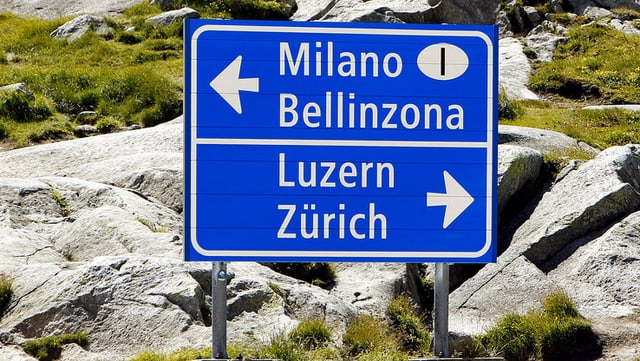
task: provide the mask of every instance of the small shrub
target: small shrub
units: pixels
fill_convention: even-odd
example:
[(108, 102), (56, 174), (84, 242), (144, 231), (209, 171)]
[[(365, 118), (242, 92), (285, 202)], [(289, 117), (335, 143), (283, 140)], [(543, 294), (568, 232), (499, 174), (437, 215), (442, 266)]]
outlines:
[(524, 110), (518, 101), (509, 99), (506, 94), (506, 93), (501, 91), (498, 95), (498, 118), (502, 120), (512, 120), (523, 114)]
[(13, 281), (7, 276), (3, 274), (0, 274), (0, 318), (9, 304), (13, 295), (12, 284), (13, 286)]
[(5, 92), (0, 92), (0, 116), (12, 119), (18, 122), (26, 122), (43, 120), (52, 115), (52, 110), (47, 101), (37, 97), (35, 100), (31, 100), (28, 95), (21, 91), (7, 91)]
[(54, 121), (50, 122), (44, 123), (37, 127), (36, 129), (29, 133), (28, 137), (29, 141), (36, 143), (42, 142), (48, 140), (53, 140), (62, 139), (73, 136), (73, 128), (69, 122), (61, 121)]
[(383, 349), (385, 345), (392, 341), (392, 338), (387, 336), (385, 332), (386, 327), (383, 323), (377, 320), (372, 316), (368, 315), (359, 315), (348, 325), (346, 331), (343, 336), (343, 341), (346, 353), (350, 355), (355, 355), (371, 351), (375, 349)]
[(283, 333), (279, 333), (272, 337), (264, 347), (257, 351), (257, 355), (256, 358), (268, 358), (279, 359), (282, 361), (303, 361), (305, 357), (304, 351), (300, 345), (292, 340)]
[(324, 320), (317, 318), (312, 318), (301, 321), (296, 328), (289, 333), (289, 338), (293, 341), (299, 343), (305, 350), (315, 349), (328, 343), (331, 339), (331, 333)]
[(162, 12), (162, 9), (157, 5), (152, 5), (147, 1), (142, 1), (128, 8), (124, 11), (124, 15), (129, 18), (140, 17), (145, 18)]
[(268, 283), (269, 288), (274, 292), (274, 293), (282, 298), (285, 298), (286, 295), (285, 294), (281, 287), (277, 284), (270, 281)]
[(29, 121), (29, 99), (25, 93), (18, 91), (8, 91), (0, 93), (0, 115), (18, 121)]
[(601, 347), (591, 329), (591, 324), (580, 315), (575, 305), (565, 292), (559, 291), (549, 295), (542, 301), (543, 311), (531, 311), (527, 315), (509, 314), (500, 319), (495, 326), (488, 330), (486, 334), (481, 337), (481, 341), (488, 351), (502, 355), (509, 361), (526, 361), (533, 358), (552, 359), (565, 359), (568, 355), (587, 354), (593, 354), (601, 351)]
[(132, 31), (124, 31), (126, 32), (122, 32), (117, 35), (116, 40), (121, 43), (130, 45), (137, 44), (143, 41), (143, 40), (139, 35)]
[(427, 328), (422, 321), (422, 319), (416, 310), (409, 297), (404, 294), (393, 299), (390, 304), (387, 311), (394, 327), (399, 331), (400, 338), (406, 348), (413, 351), (417, 351), (423, 355), (428, 353), (431, 339)]
[(53, 188), (52, 193), (52, 194), (54, 198), (58, 204), (60, 208), (61, 214), (65, 217), (69, 216), (71, 214), (71, 210), (67, 201), (58, 190), (54, 189)]
[(78, 332), (73, 334), (66, 334), (51, 336), (34, 340), (27, 341), (23, 347), (24, 351), (28, 354), (34, 357), (40, 361), (51, 361), (59, 358), (62, 348), (66, 344), (75, 343), (83, 347), (88, 344), (88, 337), (86, 333), (82, 332)]
[(174, 39), (151, 39), (144, 42), (143, 45), (149, 50), (157, 51), (170, 50), (181, 50), (183, 46), (181, 42)]
[(407, 355), (398, 349), (394, 347), (388, 347), (376, 349), (366, 352), (359, 354), (355, 357), (355, 361), (405, 361), (408, 359)]
[(4, 124), (0, 123), (0, 140), (4, 139), (9, 137), (9, 132), (7, 128)]
[(543, 309), (546, 314), (550, 316), (556, 317), (560, 319), (575, 318), (581, 318), (578, 309), (574, 302), (565, 291), (558, 291), (548, 295), (542, 302)]
[(495, 326), (490, 329), (482, 338), (482, 342), (488, 350), (492, 353), (503, 355), (507, 360), (514, 361), (527, 361), (531, 355), (534, 355), (536, 351), (536, 339), (530, 323), (525, 316), (517, 314), (507, 314), (499, 320)]
[(123, 122), (122, 122), (114, 117), (110, 116), (106, 116), (108, 117), (103, 117), (99, 119), (96, 123), (96, 127), (99, 132), (104, 133), (109, 133), (114, 131), (119, 127), (123, 125)]
[(617, 17), (623, 20), (629, 20), (640, 19), (640, 11), (635, 10), (629, 8), (622, 7), (618, 8), (612, 8), (610, 11)]

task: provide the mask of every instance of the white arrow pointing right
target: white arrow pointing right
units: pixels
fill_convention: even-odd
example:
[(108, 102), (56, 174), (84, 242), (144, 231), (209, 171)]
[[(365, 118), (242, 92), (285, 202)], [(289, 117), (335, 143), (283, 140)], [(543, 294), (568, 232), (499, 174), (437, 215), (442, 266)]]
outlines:
[(210, 82), (210, 86), (239, 114), (242, 114), (242, 109), (239, 92), (241, 90), (245, 91), (258, 92), (259, 90), (259, 78), (240, 78), (240, 70), (242, 59), (241, 55), (236, 58)]
[(427, 193), (427, 207), (434, 206), (445, 206), (445, 214), (443, 224), (443, 228), (445, 229), (473, 203), (474, 199), (447, 171), (443, 171), (446, 193)]

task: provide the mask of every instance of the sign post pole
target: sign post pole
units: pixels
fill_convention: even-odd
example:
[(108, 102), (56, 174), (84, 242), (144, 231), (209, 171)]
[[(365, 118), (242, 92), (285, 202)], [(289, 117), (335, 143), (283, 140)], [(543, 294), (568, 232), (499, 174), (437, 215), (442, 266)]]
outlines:
[(226, 344), (227, 338), (226, 326), (227, 316), (227, 307), (226, 303), (227, 299), (227, 271), (225, 262), (213, 262), (212, 283), (212, 359), (216, 359), (227, 358)]
[(449, 357), (448, 336), (448, 316), (449, 286), (449, 265), (446, 263), (435, 263), (435, 270), (434, 307), (434, 355), (437, 357)]

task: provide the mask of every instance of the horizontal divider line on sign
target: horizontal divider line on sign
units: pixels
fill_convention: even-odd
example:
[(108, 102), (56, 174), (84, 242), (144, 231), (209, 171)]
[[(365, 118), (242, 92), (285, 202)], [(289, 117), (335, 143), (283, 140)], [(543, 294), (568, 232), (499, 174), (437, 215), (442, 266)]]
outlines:
[(271, 145), (284, 146), (288, 145), (293, 146), (350, 146), (357, 147), (361, 146), (372, 147), (405, 147), (428, 148), (487, 148), (491, 145), (487, 142), (442, 141), (417, 141), (395, 140), (333, 140), (303, 139), (253, 139), (231, 138), (194, 138), (195, 144), (230, 145)]

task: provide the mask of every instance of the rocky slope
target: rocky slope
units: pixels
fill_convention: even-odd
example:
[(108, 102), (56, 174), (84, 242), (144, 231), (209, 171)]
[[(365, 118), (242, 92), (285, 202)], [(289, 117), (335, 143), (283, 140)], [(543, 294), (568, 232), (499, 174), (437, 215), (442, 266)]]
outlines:
[[(18, 347), (27, 339), (82, 330), (90, 335), (89, 347), (67, 346), (62, 352), (62, 360), (125, 360), (138, 351), (210, 345), (209, 310), (212, 265), (181, 262), (183, 122), (180, 118), (157, 127), (0, 152), (0, 273), (14, 278), (14, 296), (0, 323), (0, 360), (33, 360)], [(497, 263), (470, 271), (464, 267), (452, 267), (458, 281), (451, 295), (451, 329), (458, 333), (477, 333), (507, 311), (523, 312), (538, 306), (540, 298), (555, 289), (565, 289), (577, 303), (582, 314), (595, 321), (604, 342), (619, 348), (605, 348), (603, 360), (636, 360), (640, 355), (637, 329), (640, 289), (637, 282), (640, 272), (640, 144), (606, 149), (589, 162), (573, 162), (555, 179), (549, 179), (541, 161), (544, 153), (575, 148), (590, 149), (568, 137), (551, 131), (501, 126), (499, 156), (500, 255)], [(231, 263), (229, 267), (235, 276), (229, 285), (229, 342), (269, 336), (311, 315), (324, 317), (339, 332), (358, 311), (383, 317), (390, 298), (412, 288), (419, 268), (399, 264), (339, 264), (336, 286), (328, 291), (282, 275), (256, 263)], [(492, 1), (471, 11), (464, 1), (388, 2), (384, 3), (344, 1), (300, 3), (295, 19), (406, 21), (454, 21), (444, 15), (468, 16), (469, 22), (503, 22), (500, 46), (500, 83), (511, 97), (531, 99), (538, 97), (525, 88), (530, 67), (521, 41), (508, 35), (527, 33), (528, 46), (540, 43), (540, 61), (562, 31), (549, 31), (528, 7), (522, 7), (514, 20), (499, 12)], [(0, 0), (0, 9), (38, 16), (73, 15), (83, 13), (116, 13), (130, 4), (123, 1), (76, 1), (64, 8), (52, 2)], [(621, 5), (635, 6), (635, 2), (575, 1), (567, 1), (572, 10), (588, 16)], [(44, 15), (44, 9), (66, 9), (64, 14)]]

